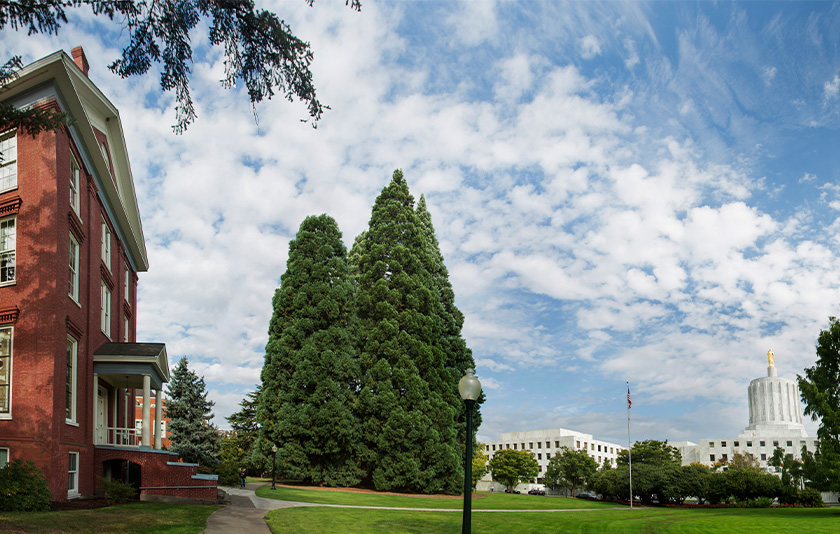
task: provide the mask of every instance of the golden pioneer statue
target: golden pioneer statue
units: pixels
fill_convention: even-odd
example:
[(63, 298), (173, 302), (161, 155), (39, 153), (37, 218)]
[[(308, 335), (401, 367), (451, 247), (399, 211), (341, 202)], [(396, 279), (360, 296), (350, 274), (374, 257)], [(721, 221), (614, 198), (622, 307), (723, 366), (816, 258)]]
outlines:
[(769, 366), (774, 367), (775, 356), (773, 351), (772, 350), (768, 350), (767, 354), (768, 362)]

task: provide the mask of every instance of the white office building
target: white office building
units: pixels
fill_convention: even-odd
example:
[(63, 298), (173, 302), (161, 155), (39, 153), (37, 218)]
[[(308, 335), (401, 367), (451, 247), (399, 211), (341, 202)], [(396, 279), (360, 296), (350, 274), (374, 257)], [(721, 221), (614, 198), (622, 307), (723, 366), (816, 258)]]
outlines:
[[(502, 433), (500, 440), (484, 443), (484, 451), (488, 456), (488, 462), (497, 451), (505, 449), (524, 450), (534, 453), (539, 465), (539, 473), (536, 483), (519, 485), (516, 489), (526, 491), (534, 487), (544, 489), (543, 476), (546, 471), (550, 459), (554, 456), (562, 453), (563, 446), (573, 450), (586, 450), (601, 466), (606, 461), (614, 468), (619, 451), (627, 449), (621, 445), (594, 439), (593, 435), (566, 429), (559, 428), (555, 429)], [(477, 483), (477, 491), (504, 491), (505, 487), (501, 483), (493, 482), (489, 473)]]

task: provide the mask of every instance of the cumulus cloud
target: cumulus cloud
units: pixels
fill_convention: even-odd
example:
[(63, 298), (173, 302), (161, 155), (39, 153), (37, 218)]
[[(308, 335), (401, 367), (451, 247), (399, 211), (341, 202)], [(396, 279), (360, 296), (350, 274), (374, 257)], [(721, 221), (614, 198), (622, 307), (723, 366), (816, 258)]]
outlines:
[(833, 79), (825, 82), (824, 85), (824, 98), (826, 102), (833, 99), (837, 98), (838, 94), (840, 91), (840, 76), (835, 75)]

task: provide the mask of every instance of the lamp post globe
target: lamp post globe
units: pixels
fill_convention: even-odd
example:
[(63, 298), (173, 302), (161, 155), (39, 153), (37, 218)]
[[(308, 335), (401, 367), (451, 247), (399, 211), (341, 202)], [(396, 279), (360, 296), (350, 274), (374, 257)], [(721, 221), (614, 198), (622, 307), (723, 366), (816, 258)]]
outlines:
[(473, 420), (473, 415), (474, 405), (481, 393), (481, 385), (479, 380), (475, 377), (473, 369), (468, 368), (459, 382), (458, 388), (460, 396), (464, 400), (466, 407), (466, 420), (467, 424), (466, 433), (466, 441), (464, 465), (464, 505), (462, 527), (462, 534), (470, 534), (471, 530), (471, 512), (472, 476)]
[(271, 449), (272, 451), (272, 482), (271, 491), (276, 489), (275, 485), (276, 473), (276, 454), (278, 449), (276, 445), (273, 445)]

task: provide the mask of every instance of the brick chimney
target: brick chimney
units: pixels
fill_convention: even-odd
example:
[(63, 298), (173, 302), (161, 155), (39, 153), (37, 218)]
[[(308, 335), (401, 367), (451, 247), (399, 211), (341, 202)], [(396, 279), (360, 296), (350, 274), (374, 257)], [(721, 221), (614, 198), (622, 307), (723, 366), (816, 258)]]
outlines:
[(72, 49), (71, 53), (75, 63), (82, 71), (88, 77), (89, 68), (89, 64), (86, 58), (86, 56), (81, 46), (78, 46)]

